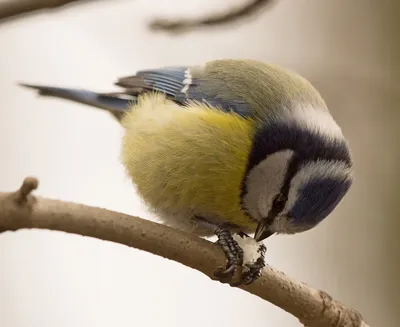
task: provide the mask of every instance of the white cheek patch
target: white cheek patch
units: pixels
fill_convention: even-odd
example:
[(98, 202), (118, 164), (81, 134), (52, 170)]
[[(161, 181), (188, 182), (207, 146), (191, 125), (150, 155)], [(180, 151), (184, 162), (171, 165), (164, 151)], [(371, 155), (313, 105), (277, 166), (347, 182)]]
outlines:
[(292, 150), (284, 150), (270, 155), (251, 170), (247, 177), (246, 183), (247, 189), (247, 193), (244, 198), (244, 204), (250, 215), (256, 219), (259, 220), (267, 216), (272, 206), (272, 202), (275, 195), (278, 194), (283, 184), (288, 165), (294, 153)]

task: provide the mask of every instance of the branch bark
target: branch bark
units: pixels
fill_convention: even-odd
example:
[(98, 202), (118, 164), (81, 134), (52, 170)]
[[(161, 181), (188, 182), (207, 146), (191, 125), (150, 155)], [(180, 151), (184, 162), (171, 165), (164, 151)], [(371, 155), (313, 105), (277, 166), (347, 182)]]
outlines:
[[(124, 214), (90, 206), (33, 196), (31, 192), (39, 186), (36, 178), (27, 177), (18, 191), (9, 193), (0, 193), (0, 232), (35, 228), (62, 231), (119, 243), (149, 252), (180, 263), (203, 273), (212, 279), (216, 268), (225, 264), (225, 257), (219, 246), (201, 238), (174, 229), (167, 226)], [(283, 273), (267, 265), (261, 277), (254, 283), (240, 288), (270, 302), (297, 317), (303, 325), (310, 327), (368, 327), (358, 312), (331, 298), (327, 293), (312, 288), (303, 283), (294, 280)]]

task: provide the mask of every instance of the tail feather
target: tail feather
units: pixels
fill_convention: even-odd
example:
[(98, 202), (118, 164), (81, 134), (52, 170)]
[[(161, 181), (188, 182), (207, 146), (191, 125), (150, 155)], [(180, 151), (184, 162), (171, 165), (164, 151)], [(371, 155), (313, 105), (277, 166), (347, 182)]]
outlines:
[(23, 83), (19, 83), (20, 86), (26, 87), (38, 91), (38, 95), (60, 98), (84, 104), (94, 107), (106, 110), (113, 114), (118, 119), (132, 104), (136, 102), (136, 96), (128, 96), (122, 97), (122, 94), (114, 93), (116, 94), (103, 94), (81, 89), (64, 88), (29, 84)]

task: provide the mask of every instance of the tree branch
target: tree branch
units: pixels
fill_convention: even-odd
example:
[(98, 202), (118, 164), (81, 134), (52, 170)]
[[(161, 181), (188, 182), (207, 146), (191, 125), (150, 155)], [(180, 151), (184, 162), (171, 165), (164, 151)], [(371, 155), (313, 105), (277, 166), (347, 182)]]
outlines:
[(164, 31), (177, 34), (196, 28), (207, 27), (212, 27), (218, 25), (222, 25), (230, 23), (236, 23), (237, 21), (254, 15), (263, 8), (275, 2), (272, 0), (251, 0), (241, 6), (230, 8), (228, 11), (200, 18), (190, 19), (180, 19), (174, 20), (162, 19), (155, 19), (149, 24), (149, 28), (156, 31)]
[(76, 3), (81, 2), (86, 2), (89, 0), (0, 0), (0, 23), (12, 19), (41, 10), (54, 9), (62, 7), (68, 4)]
[[(48, 229), (83, 235), (114, 242), (137, 248), (178, 262), (203, 273), (212, 279), (216, 268), (225, 264), (225, 257), (219, 246), (196, 236), (159, 224), (139, 218), (99, 208), (33, 196), (31, 192), (39, 186), (36, 178), (26, 178), (18, 191), (10, 193), (0, 193), (0, 232), (31, 228)], [(312, 288), (303, 283), (291, 279), (283, 273), (271, 267), (266, 266), (261, 277), (254, 284), (239, 287), (276, 305), (297, 317), (301, 323), (309, 327), (368, 327), (358, 312), (333, 299), (326, 293)]]
[[(210, 27), (232, 23), (254, 15), (263, 8), (273, 3), (273, 0), (248, 0), (249, 2), (241, 6), (231, 8), (225, 12), (194, 19), (180, 19), (174, 20), (162, 19), (155, 19), (149, 23), (149, 28), (154, 31), (164, 31), (176, 34), (186, 32), (195, 28)], [(4, 0), (0, 0), (0, 23), (39, 11), (60, 8), (66, 5), (86, 2), (89, 0)]]

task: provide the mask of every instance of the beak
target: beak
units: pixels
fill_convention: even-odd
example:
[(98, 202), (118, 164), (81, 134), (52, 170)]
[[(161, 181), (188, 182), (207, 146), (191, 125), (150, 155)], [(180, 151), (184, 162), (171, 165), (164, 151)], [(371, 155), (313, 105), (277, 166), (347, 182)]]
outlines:
[(264, 240), (274, 234), (274, 232), (272, 232), (269, 230), (269, 226), (265, 220), (262, 220), (258, 225), (255, 232), (254, 239), (258, 242)]

